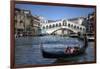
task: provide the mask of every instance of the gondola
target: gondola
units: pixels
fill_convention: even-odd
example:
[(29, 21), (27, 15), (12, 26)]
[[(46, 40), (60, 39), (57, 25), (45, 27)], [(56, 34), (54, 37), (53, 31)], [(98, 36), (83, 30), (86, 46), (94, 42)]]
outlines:
[(60, 58), (71, 57), (84, 54), (88, 45), (87, 44), (87, 37), (86, 36), (82, 39), (84, 40), (83, 43), (84, 44), (81, 48), (77, 47), (72, 47), (69, 51), (73, 50), (71, 49), (74, 48), (74, 52), (70, 53), (66, 53), (68, 52), (68, 48), (64, 49), (66, 50), (64, 51), (59, 52), (61, 51), (58, 52), (51, 52), (44, 50), (42, 45), (41, 43), (41, 48), (42, 54), (44, 58)]

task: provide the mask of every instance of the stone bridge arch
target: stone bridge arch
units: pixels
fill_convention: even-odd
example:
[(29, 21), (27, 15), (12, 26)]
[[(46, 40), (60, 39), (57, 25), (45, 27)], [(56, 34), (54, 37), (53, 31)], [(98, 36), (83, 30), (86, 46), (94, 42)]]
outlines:
[(67, 30), (71, 32), (77, 33), (78, 32), (84, 33), (86, 30), (85, 26), (78, 24), (75, 23), (70, 21), (64, 20), (60, 21), (51, 23), (43, 24), (41, 28), (42, 30), (43, 35), (44, 33), (49, 34), (51, 34), (59, 30), (63, 29)]
[(68, 28), (60, 28), (58, 29), (57, 29), (51, 32), (50, 34), (54, 34), (58, 31), (61, 31), (60, 34), (66, 34), (64, 33), (65, 31), (67, 35), (68, 34), (72, 33), (76, 33), (76, 32)]
[(52, 30), (52, 32), (48, 34), (54, 34), (58, 32), (56, 31), (61, 31), (60, 34), (65, 34), (65, 32), (69, 34), (72, 33), (77, 33), (77, 32), (69, 28), (60, 28)]

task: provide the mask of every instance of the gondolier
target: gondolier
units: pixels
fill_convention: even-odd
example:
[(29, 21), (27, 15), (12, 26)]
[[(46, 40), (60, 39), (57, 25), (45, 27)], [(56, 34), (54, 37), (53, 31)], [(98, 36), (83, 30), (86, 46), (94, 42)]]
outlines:
[[(61, 58), (70, 57), (74, 56), (81, 55), (84, 53), (85, 53), (85, 51), (88, 45), (87, 44), (87, 37), (85, 33), (84, 35), (83, 42), (83, 46), (81, 48), (78, 44), (76, 47), (76, 45), (72, 47), (70, 46), (67, 47), (67, 49), (66, 47), (64, 51), (60, 51), (56, 52), (56, 51), (55, 52), (51, 51), (51, 52), (47, 50), (44, 49), (42, 44), (41, 43), (42, 48), (41, 51), (42, 49), (42, 54), (44, 58)], [(54, 49), (56, 50), (57, 50), (58, 49)]]

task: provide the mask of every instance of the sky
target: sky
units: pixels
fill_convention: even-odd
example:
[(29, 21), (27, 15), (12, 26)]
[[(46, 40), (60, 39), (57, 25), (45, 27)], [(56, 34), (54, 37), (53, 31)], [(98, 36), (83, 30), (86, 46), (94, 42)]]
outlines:
[(93, 8), (89, 8), (75, 7), (59, 6), (54, 6), (40, 5), (26, 4), (16, 4), (15, 7), (20, 9), (29, 10), (30, 10), (32, 15), (36, 15), (45, 17), (45, 19), (52, 20), (57, 20), (65, 18), (68, 19), (78, 17), (84, 16), (82, 17), (86, 16), (85, 17), (89, 14), (95, 11), (95, 9)]

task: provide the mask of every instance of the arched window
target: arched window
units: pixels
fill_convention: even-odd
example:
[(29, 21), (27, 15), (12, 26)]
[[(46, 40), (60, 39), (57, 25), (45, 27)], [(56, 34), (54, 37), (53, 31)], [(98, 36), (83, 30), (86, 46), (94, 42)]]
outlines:
[(46, 29), (48, 29), (48, 25), (47, 24)]
[(74, 29), (76, 29), (76, 25), (75, 24)]
[(68, 24), (68, 27), (70, 27), (70, 24)]
[(52, 28), (51, 24), (50, 26), (49, 24), (49, 28)]
[(73, 25), (70, 26), (73, 28)]
[(79, 29), (79, 26), (77, 26), (77, 29)]
[(58, 24), (56, 24), (56, 27), (58, 27)]
[(43, 29), (45, 29), (45, 26), (43, 26)]
[(85, 31), (85, 28), (83, 28), (83, 31)]
[(63, 22), (63, 26), (66, 26), (67, 23), (65, 19)]
[(59, 26), (61, 26), (61, 23), (59, 23)]
[(80, 29), (81, 30), (82, 30), (81, 26)]

